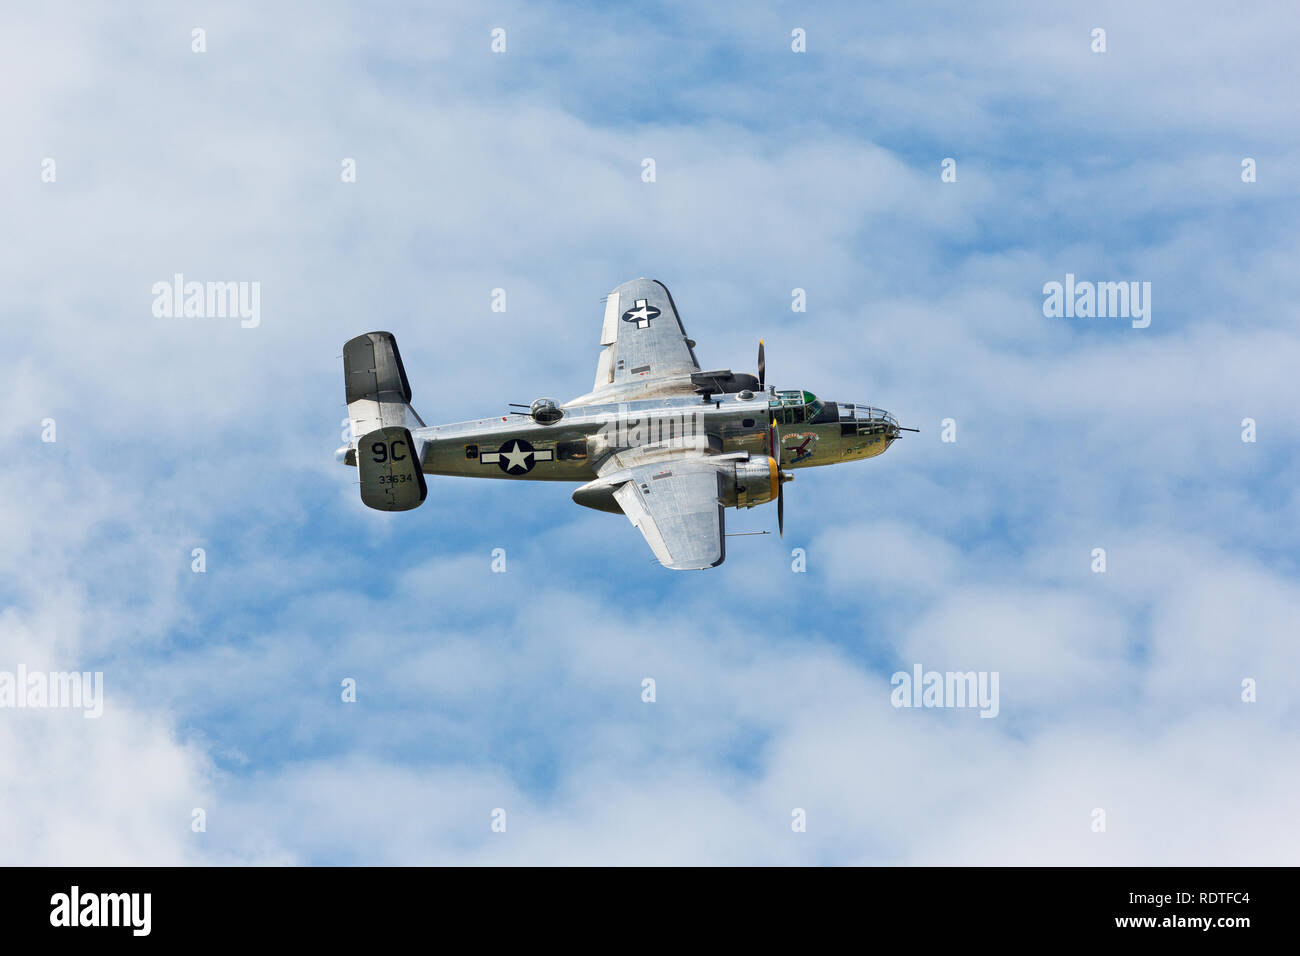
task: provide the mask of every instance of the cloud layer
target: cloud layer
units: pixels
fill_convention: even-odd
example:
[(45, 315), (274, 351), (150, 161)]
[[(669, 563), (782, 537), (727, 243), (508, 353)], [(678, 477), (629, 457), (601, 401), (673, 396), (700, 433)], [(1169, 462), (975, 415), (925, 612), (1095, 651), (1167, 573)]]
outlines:
[[(0, 709), (3, 863), (1235, 863), (1295, 863), (1300, 839), (1288, 801), (1298, 782), (1296, 367), (1299, 363), (1296, 194), (1285, 173), (1300, 156), (1289, 85), (1297, 17), (1283, 5), (1230, 16), (1208, 4), (980, 13), (956, 5), (881, 18), (845, 4), (816, 14), (668, 6), (632, 16), (586, 5), (323, 8), (308, 16), (241, 3), (197, 11), (159, 4), (125, 11), (38, 7), (9, 14), (0, 52), (16, 80), (0, 100), (11, 227), (3, 240), (6, 468), (0, 475), (0, 667), (104, 671), (106, 714)], [(369, 513), (330, 453), (341, 442), (341, 343), (369, 328), (396, 333), (425, 420), (461, 421), (545, 394), (566, 399), (590, 387), (603, 293), (642, 273), (668, 283), (705, 365), (749, 370), (761, 335), (776, 384), (886, 407), (921, 431), (869, 463), (801, 472), (787, 491), (787, 536), (734, 538), (723, 567), (700, 575), (663, 572), (625, 520), (573, 507), (566, 487), (435, 478), (420, 512)], [(1153, 283), (1153, 324), (1044, 318), (1041, 287), (1066, 276)], [(914, 666), (1000, 673), (1000, 713), (891, 707), (890, 674)], [(261, 283), (263, 321), (155, 318), (150, 288), (173, 276)], [(770, 529), (774, 515), (762, 510), (728, 515), (730, 530)], [(490, 53), (491, 28), (507, 29), (508, 53)], [(790, 53), (792, 28), (807, 29), (808, 53)], [(1107, 28), (1107, 53), (1089, 51), (1093, 27)], [(1257, 160), (1258, 182), (1241, 182), (1242, 158)], [(206, 28), (207, 53), (191, 52), (192, 28)], [(940, 182), (943, 158), (957, 160), (957, 183)], [(356, 159), (357, 183), (339, 181), (343, 159)], [(492, 549), (505, 548), (508, 572), (491, 572)]]

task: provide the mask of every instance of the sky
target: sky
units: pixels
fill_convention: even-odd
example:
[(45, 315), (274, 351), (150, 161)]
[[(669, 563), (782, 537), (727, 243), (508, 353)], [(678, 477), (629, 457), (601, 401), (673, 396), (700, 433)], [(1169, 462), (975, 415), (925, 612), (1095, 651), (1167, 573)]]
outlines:
[[(8, 864), (694, 864), (745, 865), (1296, 864), (1300, 854), (1294, 795), (1300, 786), (1300, 471), (1297, 467), (1300, 259), (1294, 5), (1183, 3), (818, 5), (683, 4), (486, 3), (63, 5), (7, 7), (0, 32), (4, 231), (0, 239), (5, 414), (0, 424), (0, 672), (102, 672), (104, 710), (0, 707), (0, 862)], [(606, 292), (642, 274), (668, 285), (704, 367), (753, 371), (761, 336), (770, 384), (885, 408), (919, 432), (868, 461), (801, 472), (786, 489), (785, 533), (731, 538), (724, 566), (700, 573), (662, 570), (626, 520), (574, 506), (569, 485), (434, 478), (419, 511), (383, 515), (360, 504), (355, 473), (332, 459), (344, 431), (342, 342), (370, 329), (397, 335), (420, 415), (431, 424), (505, 413), (506, 404), (590, 390)], [(1044, 315), (1045, 284), (1077, 280), (1150, 283), (1150, 323)], [(156, 316), (152, 288), (173, 278), (259, 283), (259, 318)], [(915, 669), (998, 674), (998, 709), (893, 706), (894, 674)], [(728, 531), (775, 531), (774, 508), (727, 513)]]

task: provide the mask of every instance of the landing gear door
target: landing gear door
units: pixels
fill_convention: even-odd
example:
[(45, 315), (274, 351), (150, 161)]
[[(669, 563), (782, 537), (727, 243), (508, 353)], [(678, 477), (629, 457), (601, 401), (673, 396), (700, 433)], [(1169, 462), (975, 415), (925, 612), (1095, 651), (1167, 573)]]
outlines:
[(427, 497), (427, 487), (420, 460), (419, 450), (409, 430), (401, 426), (388, 426), (368, 433), (359, 440), (356, 455), (361, 484), (361, 497), (364, 504), (373, 509), (385, 511), (405, 511), (418, 507)]

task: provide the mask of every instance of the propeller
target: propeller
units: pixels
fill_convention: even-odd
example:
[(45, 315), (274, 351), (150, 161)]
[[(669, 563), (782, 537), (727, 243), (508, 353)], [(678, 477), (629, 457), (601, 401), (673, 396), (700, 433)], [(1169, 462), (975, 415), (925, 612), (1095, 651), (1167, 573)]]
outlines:
[(778, 499), (777, 506), (779, 536), (783, 538), (784, 485), (793, 480), (794, 476), (786, 472), (779, 472), (778, 479)]
[(784, 495), (783, 488), (784, 482), (779, 477), (778, 482), (778, 502), (777, 506), (778, 522), (778, 527), (779, 537), (783, 538), (783, 511)]
[[(780, 470), (782, 449), (780, 445), (776, 419), (773, 417), (770, 428), (770, 438), (769, 443), (772, 457), (776, 465), (778, 481), (777, 508), (779, 536), (783, 537), (784, 493), (784, 484), (793, 480), (794, 475)], [(760, 350), (760, 370), (762, 369), (761, 356)]]
[[(779, 536), (783, 537), (784, 517), (784, 484), (794, 479), (793, 475), (780, 470), (782, 449), (779, 440), (776, 421), (773, 417), (770, 428), (770, 438), (769, 442), (771, 453), (776, 465), (778, 476), (777, 511)], [(760, 388), (765, 387), (765, 373), (766, 369), (764, 340), (760, 339), (758, 353), (758, 361), (757, 366)]]

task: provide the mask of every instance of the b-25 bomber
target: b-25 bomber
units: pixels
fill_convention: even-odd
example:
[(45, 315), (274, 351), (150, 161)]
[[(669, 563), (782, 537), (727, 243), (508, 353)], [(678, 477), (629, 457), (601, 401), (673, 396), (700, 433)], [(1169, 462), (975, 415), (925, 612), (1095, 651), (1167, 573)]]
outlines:
[(715, 567), (725, 560), (725, 507), (750, 508), (776, 500), (779, 527), (783, 529), (783, 489), (793, 470), (880, 456), (905, 431), (890, 413), (867, 404), (824, 401), (806, 390), (779, 390), (766, 386), (764, 346), (759, 342), (757, 374), (702, 370), (669, 291), (661, 282), (643, 277), (620, 285), (606, 297), (597, 370), (591, 391), (563, 404), (545, 397), (504, 416), (428, 427), (411, 406), (412, 393), (393, 334), (374, 331), (349, 340), (344, 347), (345, 389), (353, 442), (337, 450), (338, 461), (358, 467), (362, 502), (375, 510), (402, 511), (416, 508), (427, 498), (426, 474), (515, 480), (582, 482), (572, 496), (579, 505), (626, 516), (640, 531), (663, 567), (682, 570)]

